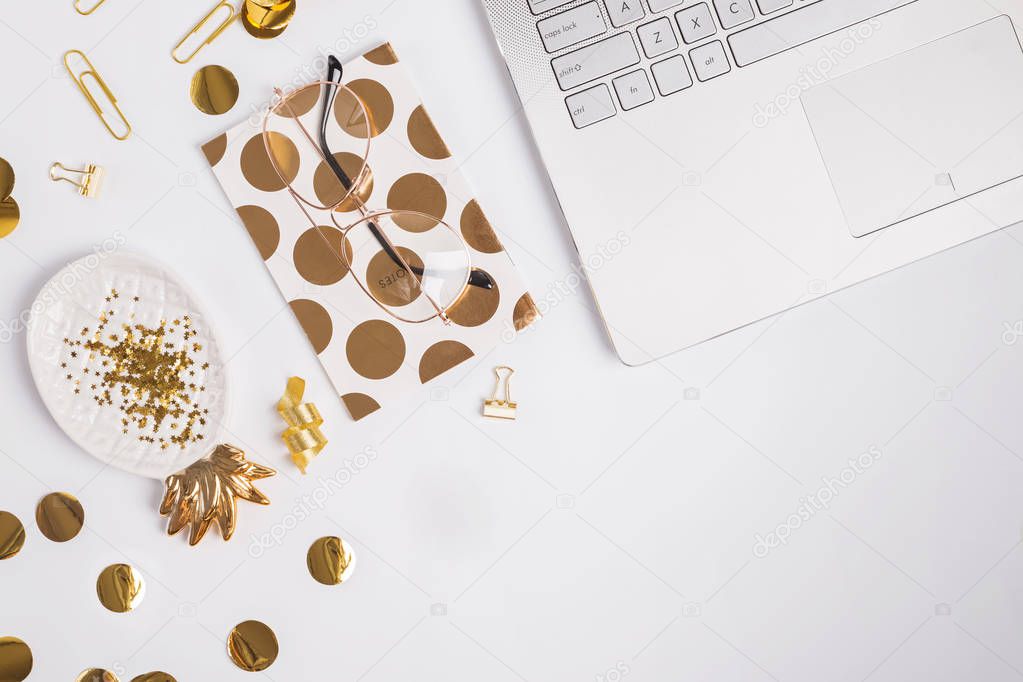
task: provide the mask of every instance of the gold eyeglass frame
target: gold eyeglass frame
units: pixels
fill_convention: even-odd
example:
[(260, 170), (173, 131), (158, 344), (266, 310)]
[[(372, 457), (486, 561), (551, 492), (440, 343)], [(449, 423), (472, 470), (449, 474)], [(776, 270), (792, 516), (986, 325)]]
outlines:
[[(331, 253), (343, 263), (364, 293), (379, 307), (395, 319), (410, 324), (425, 323), (439, 317), (445, 325), (451, 324), (448, 313), (467, 293), (474, 269), (470, 249), (461, 234), (441, 218), (414, 210), (384, 210), (374, 211), (368, 208), (359, 195), (358, 191), (371, 172), (369, 158), (374, 127), (371, 112), (362, 98), (353, 90), (338, 82), (316, 81), (287, 93), (278, 88), (274, 88), (274, 100), (264, 117), (262, 135), (265, 150), (275, 172)], [(346, 253), (347, 235), (354, 228), (364, 223), (372, 225), (374, 220), (395, 215), (410, 216), (436, 222), (430, 229), (441, 227), (450, 231), (463, 249), (468, 266), (465, 279), (459, 291), (450, 304), (443, 306), (427, 293), (420, 278), (384, 232), (378, 229), (375, 235), (416, 283), (420, 291), (436, 312), (428, 318), (416, 320), (403, 317), (376, 298), (358, 276)], [(313, 89), (317, 90), (317, 103), (322, 100), (322, 91), (327, 87), (337, 89), (330, 100), (331, 108), (342, 93), (358, 102), (365, 120), (366, 140), (365, 152), (362, 156), (362, 168), (339, 200), (329, 205), (314, 203), (295, 190), (280, 167), (271, 143), (270, 121), (272, 116), (282, 116), (292, 119), (323, 162), (330, 166), (323, 149), (303, 123), (289, 103)], [(335, 253), (329, 241), (321, 230), (321, 226), (310, 213), (309, 208), (330, 213), (331, 221), (341, 232), (339, 254)], [(360, 217), (353, 222), (342, 225), (337, 222), (337, 208), (348, 202), (354, 206)], [(284, 106), (287, 114), (276, 113)], [(339, 184), (344, 185), (338, 177)]]

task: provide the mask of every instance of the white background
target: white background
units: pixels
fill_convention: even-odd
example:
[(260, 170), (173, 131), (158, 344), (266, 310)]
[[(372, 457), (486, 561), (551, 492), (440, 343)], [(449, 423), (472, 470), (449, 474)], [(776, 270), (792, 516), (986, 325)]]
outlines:
[[(281, 473), (261, 486), (274, 502), (265, 509), (243, 503), (237, 537), (227, 544), (212, 534), (198, 549), (164, 535), (159, 483), (103, 468), (59, 432), (31, 385), (22, 333), (0, 347), (0, 507), (24, 520), (29, 536), (21, 555), (0, 564), (0, 636), (16, 635), (31, 645), (36, 662), (31, 681), (68, 682), (86, 667), (106, 666), (126, 679), (161, 668), (181, 681), (250, 679), (225, 656), (225, 636), (240, 620), (261, 619), (276, 630), (282, 651), (266, 680), (618, 680), (1012, 680), (1023, 677), (1023, 428), (1023, 340), (1003, 333), (1023, 316), (1023, 227), (1007, 230), (645, 368), (627, 369), (613, 355), (587, 291), (562, 292), (576, 258), (482, 12), (475, 0), (301, 1), (294, 24), (277, 41), (257, 42), (236, 25), (188, 67), (172, 63), (168, 51), (207, 3), (112, 0), (89, 18), (58, 2), (12, 4), (0, 18), (0, 154), (16, 167), (23, 222), (0, 246), (0, 320), (10, 328), (53, 271), (119, 232), (130, 249), (163, 259), (191, 285), (216, 323), (229, 363), (234, 405), (224, 436)], [(197, 147), (265, 101), (273, 84), (291, 82), (323, 47), (350, 56), (391, 39), (508, 248), (549, 314), (535, 330), (439, 380), (429, 397), (355, 424), (349, 419), (246, 234), (213, 179)], [(291, 374), (306, 377), (332, 443), (305, 478), (286, 459), (273, 406)], [(129, 142), (112, 141), (63, 72), (60, 57), (70, 47), (87, 51), (137, 129)], [(871, 446), (881, 456), (764, 558), (754, 556), (755, 536), (768, 535)], [(238, 74), (242, 100), (231, 114), (211, 119), (191, 107), (187, 85), (196, 67), (221, 63)], [(88, 528), (68, 545), (48, 543), (32, 522), (36, 501), (52, 490), (72, 491), (85, 505)], [(328, 533), (345, 536), (359, 556), (353, 580), (333, 589), (314, 584), (303, 565), (309, 543)], [(105, 612), (95, 598), (94, 580), (104, 565), (131, 562), (144, 573), (149, 591), (139, 610), (125, 616)], [(520, 418), (516, 423), (485, 423), (478, 414), (496, 363), (515, 366)], [(91, 202), (46, 179), (50, 162), (103, 164), (109, 176), (101, 198)], [(340, 471), (361, 452), (371, 457), (354, 477)]]

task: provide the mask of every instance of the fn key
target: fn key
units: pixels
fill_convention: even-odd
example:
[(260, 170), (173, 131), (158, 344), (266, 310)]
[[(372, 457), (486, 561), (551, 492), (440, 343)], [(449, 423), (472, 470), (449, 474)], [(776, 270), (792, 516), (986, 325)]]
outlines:
[(609, 89), (606, 85), (601, 84), (570, 96), (565, 101), (575, 126), (580, 129), (614, 116), (616, 111)]

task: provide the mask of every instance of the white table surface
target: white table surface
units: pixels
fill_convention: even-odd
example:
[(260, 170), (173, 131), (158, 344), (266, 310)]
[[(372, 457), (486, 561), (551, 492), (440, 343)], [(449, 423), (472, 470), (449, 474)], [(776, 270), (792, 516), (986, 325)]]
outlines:
[[(28, 374), (23, 333), (0, 347), (0, 507), (21, 517), (29, 535), (21, 555), (0, 564), (0, 636), (15, 635), (32, 645), (36, 682), (69, 682), (86, 667), (107, 667), (126, 679), (161, 668), (184, 682), (259, 678), (236, 669), (225, 654), (225, 636), (240, 620), (261, 619), (276, 629), (282, 652), (266, 680), (664, 681), (669, 680), (1014, 680), (1023, 676), (1023, 427), (1023, 343), (1004, 330), (1023, 318), (1023, 228), (1008, 229), (846, 292), (644, 368), (626, 369), (613, 355), (587, 290), (564, 291), (575, 254), (480, 7), (476, 0), (302, 0), (294, 23), (280, 39), (260, 43), (235, 26), (189, 67), (172, 63), (168, 50), (208, 3), (111, 0), (92, 17), (76, 16), (68, 1), (8, 3), (0, 19), (0, 154), (16, 167), (23, 222), (0, 246), (0, 321), (17, 319), (51, 272), (118, 233), (130, 248), (170, 263), (203, 299), (230, 359), (232, 441), (282, 472), (262, 485), (274, 503), (265, 509), (243, 503), (237, 537), (228, 544), (213, 536), (197, 549), (164, 534), (158, 483), (104, 468), (74, 446), (47, 414)], [(270, 85), (294, 79), (322, 46), (349, 57), (385, 38), (392, 40), (507, 245), (548, 314), (536, 330), (440, 380), (428, 400), (352, 423), (196, 147), (266, 100)], [(285, 460), (273, 406), (290, 374), (306, 376), (332, 442), (306, 478)], [(120, 144), (103, 132), (59, 64), (65, 49), (84, 48), (119, 96), (137, 135)], [(214, 119), (196, 112), (187, 98), (190, 76), (205, 63), (223, 63), (237, 74), (243, 94), (234, 112)], [(33, 522), (35, 502), (53, 489), (74, 492), (86, 506), (87, 529), (64, 546), (45, 541)], [(348, 539), (358, 554), (357, 574), (344, 586), (326, 589), (310, 580), (303, 563), (311, 541), (335, 533)], [(99, 570), (116, 561), (136, 564), (148, 582), (146, 601), (128, 616), (103, 611), (93, 591)], [(517, 423), (488, 423), (478, 415), (496, 363), (516, 367)], [(46, 178), (51, 161), (105, 165), (109, 176), (101, 198), (90, 202)], [(755, 545), (845, 471), (846, 481), (827, 507), (794, 522), (788, 543), (756, 556)], [(873, 449), (873, 461), (857, 473), (846, 462)]]

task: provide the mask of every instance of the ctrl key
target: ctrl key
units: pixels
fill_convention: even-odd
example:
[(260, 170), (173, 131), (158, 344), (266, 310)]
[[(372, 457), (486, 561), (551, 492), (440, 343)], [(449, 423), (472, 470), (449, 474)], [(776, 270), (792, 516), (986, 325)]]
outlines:
[(607, 85), (601, 84), (567, 97), (565, 101), (575, 126), (580, 129), (612, 117), (616, 114), (616, 109)]

